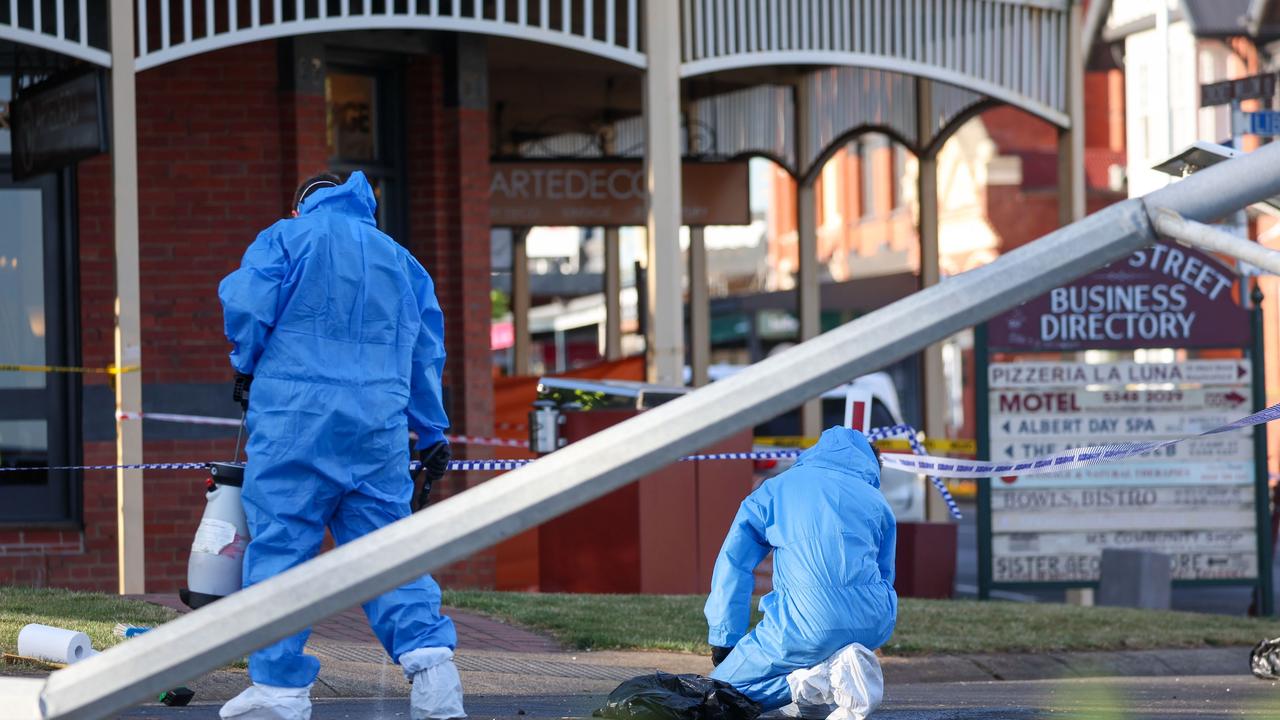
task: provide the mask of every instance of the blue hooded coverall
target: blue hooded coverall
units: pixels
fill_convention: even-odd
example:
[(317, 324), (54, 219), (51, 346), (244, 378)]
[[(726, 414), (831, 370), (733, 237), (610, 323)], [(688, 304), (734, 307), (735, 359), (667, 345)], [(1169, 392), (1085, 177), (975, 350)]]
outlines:
[[(742, 502), (716, 563), (705, 613), (709, 628), (709, 645), (734, 648), (710, 676), (732, 685), (769, 711), (793, 702), (786, 679), (791, 672), (820, 664), (845, 646), (857, 642), (873, 650), (889, 640), (896, 624), (897, 596), (893, 587), (896, 520), (879, 487), (880, 468), (869, 444), (860, 432), (835, 426), (824, 432), (816, 445), (803, 453), (792, 468), (766, 481)], [(763, 619), (748, 633), (754, 569), (773, 550), (773, 591), (760, 600)]]
[[(244, 561), (244, 586), (260, 582), (316, 556), (328, 527), (340, 545), (409, 516), (413, 486), (409, 470), (409, 427), (419, 433), (419, 449), (441, 442), (448, 423), (442, 403), (441, 382), (445, 359), (443, 319), (429, 274), (409, 252), (376, 228), (374, 191), (362, 173), (354, 172), (344, 185), (320, 189), (303, 200), (296, 218), (279, 221), (261, 233), (245, 253), (241, 267), (223, 280), (218, 291), (224, 310), (226, 336), (234, 345), (230, 360), (236, 371), (254, 376), (247, 420), (249, 435), (243, 502), (251, 537)], [(372, 628), (393, 661), (413, 649), (456, 646), (453, 622), (440, 614), (440, 589), (428, 575), (363, 604)], [(248, 673), (255, 683), (302, 688), (316, 680), (320, 661), (302, 653), (309, 629), (252, 654)]]

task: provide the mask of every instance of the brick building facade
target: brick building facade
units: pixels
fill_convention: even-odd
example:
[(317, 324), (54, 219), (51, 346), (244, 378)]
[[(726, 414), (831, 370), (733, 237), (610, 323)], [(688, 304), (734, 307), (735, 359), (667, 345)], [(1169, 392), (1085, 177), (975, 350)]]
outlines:
[[(323, 77), (306, 77), (290, 68), (303, 51), (288, 41), (265, 41), (199, 55), (137, 75), (144, 411), (235, 416), (217, 286), (259, 231), (287, 214), (297, 182), (330, 166)], [(450, 412), (455, 431), (488, 435), (492, 429), (492, 384), (489, 367), (488, 113), (484, 106), (467, 107), (450, 96), (447, 75), (456, 65), (447, 46), (438, 52), (380, 57), (403, 70), (393, 78), (413, 77), (404, 94), (404, 155), (404, 224), (397, 236), (433, 272), (446, 321), (448, 360), (444, 385), (451, 389)], [(117, 587), (116, 480), (113, 472), (84, 472), (81, 517), (62, 526), (0, 528), (0, 583), (68, 586), (112, 592)], [(81, 364), (103, 368), (113, 362), (114, 260), (110, 156), (102, 155), (79, 164), (74, 171)], [(147, 590), (166, 593), (184, 585), (189, 544), (203, 509), (204, 475), (197, 471), (148, 471), (144, 477)], [(233, 454), (234, 430), (146, 422), (144, 457), (148, 463), (229, 459)], [(83, 381), (83, 463), (108, 464), (115, 461), (113, 393), (106, 375), (86, 375)], [(446, 583), (492, 586), (493, 559), (485, 554), (441, 573)], [(441, 493), (447, 495), (484, 478), (461, 475)]]

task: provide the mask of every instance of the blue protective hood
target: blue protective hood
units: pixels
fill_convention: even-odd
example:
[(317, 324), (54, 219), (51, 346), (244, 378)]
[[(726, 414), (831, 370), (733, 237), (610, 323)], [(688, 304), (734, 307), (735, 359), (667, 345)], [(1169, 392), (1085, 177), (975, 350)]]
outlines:
[(310, 195), (300, 204), (298, 210), (299, 217), (314, 212), (337, 212), (374, 223), (377, 202), (372, 188), (362, 171), (354, 171), (341, 186), (321, 188)]
[(862, 433), (846, 427), (836, 426), (824, 431), (815, 445), (802, 453), (793, 467), (819, 467), (856, 476), (876, 488), (880, 487), (879, 464), (869, 443)]

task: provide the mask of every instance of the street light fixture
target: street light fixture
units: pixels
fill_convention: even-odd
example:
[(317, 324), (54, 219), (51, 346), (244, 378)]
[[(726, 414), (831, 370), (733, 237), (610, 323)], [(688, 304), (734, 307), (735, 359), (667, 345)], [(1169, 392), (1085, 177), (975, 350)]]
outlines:
[[(1217, 227), (1185, 219), (1172, 210), (1157, 207), (1152, 215), (1153, 224), (1158, 233), (1181, 244), (1210, 252), (1224, 253), (1240, 261), (1242, 274), (1249, 275), (1256, 274), (1255, 267), (1271, 274), (1280, 275), (1280, 253), (1252, 241), (1224, 231)], [(1243, 154), (1237, 149), (1209, 142), (1196, 141), (1165, 161), (1153, 166), (1155, 170), (1180, 178)], [(1280, 196), (1273, 196), (1253, 206), (1266, 206), (1265, 212), (1273, 215), (1280, 211)]]
[[(1232, 158), (1242, 155), (1241, 151), (1224, 145), (1203, 141), (1196, 141), (1171, 157), (1153, 166), (1154, 170), (1180, 178)], [(1266, 205), (1268, 213), (1280, 212), (1280, 196), (1275, 196), (1255, 205)]]

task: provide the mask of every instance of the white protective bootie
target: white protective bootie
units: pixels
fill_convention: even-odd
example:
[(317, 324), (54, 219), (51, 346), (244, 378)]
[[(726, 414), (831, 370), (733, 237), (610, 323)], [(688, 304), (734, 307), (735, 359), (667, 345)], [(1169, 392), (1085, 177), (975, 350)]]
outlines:
[(809, 704), (801, 705), (794, 702), (779, 709), (779, 713), (785, 717), (792, 718), (800, 718), (800, 720), (825, 720), (834, 712), (838, 709), (834, 704), (814, 705)]
[(863, 720), (879, 706), (883, 698), (883, 675), (878, 661), (873, 652), (860, 644), (855, 643), (847, 646), (819, 665), (812, 668), (794, 671), (787, 678), (792, 695), (796, 714), (806, 718), (828, 710), (827, 720)]
[(310, 720), (311, 714), (310, 685), (300, 688), (281, 687), (256, 683), (223, 705), (219, 713), (221, 720)]
[(399, 660), (406, 677), (412, 683), (410, 706), (412, 720), (447, 720), (467, 717), (463, 708), (463, 695), (460, 677), (453, 660), (453, 651), (447, 648), (437, 647), (419, 649), (400, 655)]

